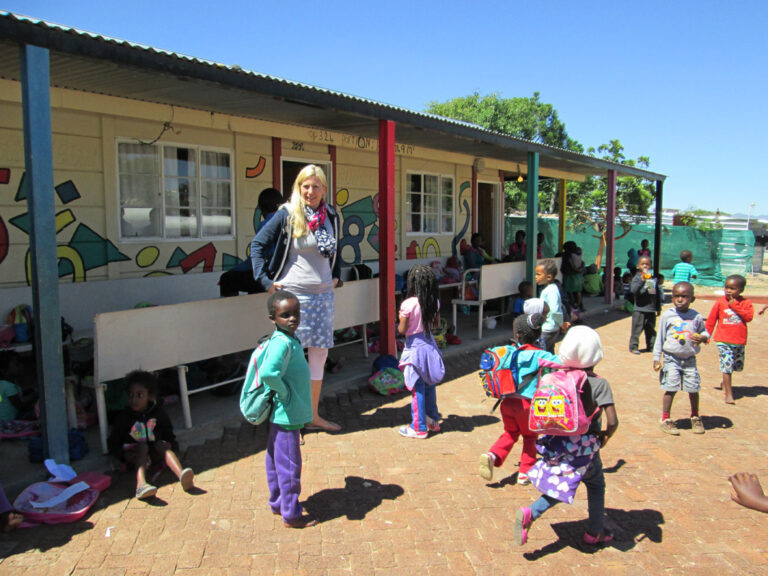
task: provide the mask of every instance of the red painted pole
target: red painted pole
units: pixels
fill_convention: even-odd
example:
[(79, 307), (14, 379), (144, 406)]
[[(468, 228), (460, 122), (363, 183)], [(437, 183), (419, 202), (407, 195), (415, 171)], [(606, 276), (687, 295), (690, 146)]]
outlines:
[(380, 320), (380, 354), (397, 355), (395, 335), (396, 312), (395, 291), (395, 129), (395, 122), (380, 119), (379, 126), (379, 296)]
[(605, 281), (605, 301), (610, 304), (614, 299), (614, 288), (613, 271), (615, 259), (615, 230), (616, 208), (617, 178), (617, 174), (615, 170), (609, 170), (607, 177), (607, 194), (606, 227), (605, 231), (606, 239)]

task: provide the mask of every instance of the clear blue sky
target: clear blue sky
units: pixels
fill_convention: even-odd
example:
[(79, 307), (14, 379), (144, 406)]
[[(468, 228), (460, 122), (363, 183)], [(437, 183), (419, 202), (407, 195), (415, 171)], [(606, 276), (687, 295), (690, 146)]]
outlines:
[(619, 138), (629, 157), (649, 156), (652, 170), (666, 174), (664, 207), (684, 209), (691, 207), (745, 213), (754, 201), (753, 215), (768, 214), (768, 181), (761, 170), (766, 163), (768, 76), (768, 1), (748, 0), (732, 3), (709, 0), (650, 0), (646, 2), (518, 0), (474, 2), (445, 0), (371, 2), (346, 0), (265, 2), (236, 0), (171, 2), (138, 0), (131, 2), (36, 0), (4, 0), (1, 9), (156, 47), (416, 110), (423, 110), (428, 102), (477, 93), (499, 92), (503, 97), (530, 96), (536, 91), (557, 109), (571, 136), (589, 148)]

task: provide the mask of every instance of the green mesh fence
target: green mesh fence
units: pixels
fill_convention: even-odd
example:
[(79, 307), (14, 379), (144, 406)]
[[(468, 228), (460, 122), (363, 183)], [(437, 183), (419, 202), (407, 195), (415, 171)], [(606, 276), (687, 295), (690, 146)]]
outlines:
[[(680, 261), (679, 253), (686, 248), (694, 254), (693, 263), (699, 271), (697, 284), (712, 286), (722, 286), (726, 277), (731, 274), (746, 275), (750, 270), (750, 265), (754, 250), (755, 237), (752, 231), (714, 230), (706, 232), (686, 226), (662, 226), (662, 242), (661, 273), (670, 280), (673, 266)], [(647, 239), (653, 254), (655, 226), (640, 223), (624, 236), (616, 240), (615, 265), (626, 271), (629, 249), (639, 249), (642, 240)], [(600, 240), (596, 232), (590, 230), (575, 232), (567, 229), (566, 240), (573, 240), (582, 248), (584, 261), (588, 264), (595, 262)], [(543, 257), (553, 257), (557, 251), (558, 231), (558, 220), (554, 218), (540, 218), (538, 220), (538, 229), (544, 234)], [(507, 216), (505, 222), (505, 250), (513, 241), (517, 230), (525, 230), (526, 218)], [(623, 233), (619, 226), (616, 231), (617, 235)]]

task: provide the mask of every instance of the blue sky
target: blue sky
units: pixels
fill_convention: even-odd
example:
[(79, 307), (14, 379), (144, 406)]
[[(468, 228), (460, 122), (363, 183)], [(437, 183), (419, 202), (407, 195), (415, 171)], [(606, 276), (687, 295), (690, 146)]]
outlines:
[(477, 93), (499, 92), (503, 97), (530, 96), (536, 91), (557, 109), (570, 135), (589, 148), (619, 138), (628, 157), (649, 156), (652, 170), (666, 175), (664, 207), (684, 209), (691, 207), (745, 214), (754, 202), (753, 214), (768, 214), (768, 184), (760, 169), (766, 162), (768, 71), (768, 2), (753, 0), (729, 3), (706, 0), (651, 0), (643, 3), (594, 0), (587, 2), (550, 1), (522, 2), (517, 0), (466, 2), (440, 0), (371, 2), (343, 0), (273, 2), (236, 0), (169, 2), (138, 0), (130, 2), (27, 0), (4, 0), (1, 9), (289, 79), (420, 111), (429, 102)]

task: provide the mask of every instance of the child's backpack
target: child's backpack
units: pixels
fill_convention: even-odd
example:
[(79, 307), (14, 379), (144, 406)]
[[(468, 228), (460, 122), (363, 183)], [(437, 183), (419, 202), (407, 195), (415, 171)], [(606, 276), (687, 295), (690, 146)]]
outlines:
[(269, 342), (269, 336), (265, 336), (260, 340), (249, 361), (241, 394), (239, 404), (241, 412), (246, 420), (253, 425), (260, 425), (269, 418), (273, 405), (274, 392), (262, 382), (259, 376), (259, 366), (266, 352)]
[(368, 385), (374, 391), (384, 396), (395, 394), (403, 390), (405, 384), (403, 374), (397, 367), (386, 367), (373, 374), (368, 380)]
[[(598, 410), (588, 416), (581, 399), (582, 391), (588, 386), (587, 375), (584, 370), (569, 368), (547, 360), (541, 359), (540, 364), (539, 381), (531, 403), (529, 418), (529, 431), (542, 435), (564, 436), (581, 435), (587, 432), (592, 418)], [(542, 375), (543, 369), (552, 369), (552, 371)]]
[(481, 356), (479, 378), (486, 395), (498, 399), (491, 411), (492, 413), (503, 399), (515, 396), (518, 390), (523, 387), (539, 375), (536, 371), (520, 379), (518, 373), (517, 355), (523, 350), (536, 348), (526, 344), (521, 346), (512, 344), (486, 349)]

